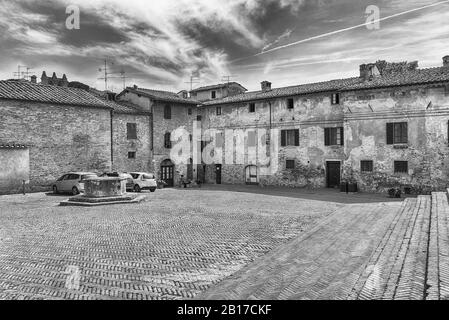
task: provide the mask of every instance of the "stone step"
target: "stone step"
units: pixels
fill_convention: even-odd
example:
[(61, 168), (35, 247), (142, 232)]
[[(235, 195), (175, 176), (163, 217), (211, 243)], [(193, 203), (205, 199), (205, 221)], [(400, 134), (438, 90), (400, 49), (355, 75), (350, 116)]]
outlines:
[(420, 196), (416, 199), (408, 198), (403, 203), (401, 209), (393, 221), (375, 252), (370, 258), (363, 276), (358, 283), (354, 291), (359, 293), (353, 298), (364, 299), (395, 299), (420, 300), (424, 299), (427, 258), (428, 235), (431, 211), (431, 196)]
[(427, 278), (427, 284), (426, 299), (428, 300), (449, 299), (449, 213), (449, 209), (448, 194), (444, 192), (433, 192), (432, 197), (431, 223), (430, 230), (430, 237), (428, 255)]

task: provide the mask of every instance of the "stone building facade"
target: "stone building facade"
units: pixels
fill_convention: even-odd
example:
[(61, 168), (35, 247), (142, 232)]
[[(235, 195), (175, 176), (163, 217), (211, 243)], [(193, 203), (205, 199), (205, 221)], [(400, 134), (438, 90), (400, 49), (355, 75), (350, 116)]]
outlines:
[[(449, 185), (448, 140), (449, 102), (449, 57), (443, 57), (443, 67), (418, 69), (418, 63), (389, 63), (382, 61), (360, 66), (360, 73), (358, 77), (290, 87), (271, 89), (271, 83), (263, 81), (261, 90), (205, 102), (201, 105), (204, 115), (203, 128), (224, 132), (229, 129), (245, 131), (245, 162), (240, 164), (228, 164), (223, 157), (208, 167), (207, 182), (242, 183), (254, 182), (264, 185), (281, 185), (297, 187), (338, 187), (342, 181), (357, 182), (361, 190), (373, 192), (383, 192), (392, 187), (401, 187), (407, 192), (419, 193), (434, 189), (444, 189)], [(277, 141), (279, 148), (270, 156), (277, 169), (271, 174), (263, 174), (255, 161), (248, 161), (248, 132), (261, 129), (278, 132)], [(226, 141), (235, 145), (235, 139)]]
[(200, 115), (197, 107), (199, 102), (194, 100), (181, 97), (175, 93), (141, 88), (135, 86), (127, 88), (117, 96), (117, 100), (130, 102), (151, 113), (152, 117), (150, 127), (151, 171), (159, 178), (167, 182), (169, 186), (179, 185), (182, 176), (192, 178), (197, 177), (197, 173), (198, 167), (188, 166), (188, 162), (179, 164), (171, 159), (172, 146), (177, 142), (172, 139), (172, 131), (179, 129), (184, 129), (188, 132), (191, 132), (194, 124)]
[[(149, 114), (132, 105), (104, 101), (82, 89), (71, 88), (17, 81), (0, 81), (0, 193), (12, 193), (21, 191), (23, 181), (28, 191), (47, 190), (51, 188), (51, 184), (64, 173), (76, 171), (90, 171), (99, 173), (108, 172), (112, 169), (129, 171), (133, 170), (146, 171), (150, 162), (149, 143)], [(126, 123), (132, 122), (138, 125), (137, 139), (130, 141), (123, 141), (126, 136)], [(137, 150), (137, 158), (130, 161), (125, 158), (131, 150)]]

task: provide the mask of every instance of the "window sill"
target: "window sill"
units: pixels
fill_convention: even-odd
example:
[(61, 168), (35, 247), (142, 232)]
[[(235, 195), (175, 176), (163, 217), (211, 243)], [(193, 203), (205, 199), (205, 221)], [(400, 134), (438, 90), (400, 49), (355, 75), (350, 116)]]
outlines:
[(394, 144), (393, 147), (395, 149), (407, 149), (409, 148), (408, 144)]

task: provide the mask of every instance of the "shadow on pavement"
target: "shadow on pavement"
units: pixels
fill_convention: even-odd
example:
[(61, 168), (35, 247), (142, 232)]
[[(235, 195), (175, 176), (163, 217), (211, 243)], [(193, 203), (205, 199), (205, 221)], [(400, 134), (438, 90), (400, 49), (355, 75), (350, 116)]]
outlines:
[[(390, 198), (385, 194), (363, 193), (342, 193), (337, 189), (317, 189), (295, 188), (269, 186), (261, 187), (262, 186), (242, 185), (208, 185), (206, 184), (202, 186), (202, 190), (206, 190), (226, 192), (226, 191), (248, 193), (263, 194), (273, 196), (279, 196), (302, 199), (322, 201), (346, 204), (369, 203), (392, 202), (398, 202), (403, 201), (405, 197), (401, 198)], [(406, 196), (409, 197), (417, 197), (415, 196)]]

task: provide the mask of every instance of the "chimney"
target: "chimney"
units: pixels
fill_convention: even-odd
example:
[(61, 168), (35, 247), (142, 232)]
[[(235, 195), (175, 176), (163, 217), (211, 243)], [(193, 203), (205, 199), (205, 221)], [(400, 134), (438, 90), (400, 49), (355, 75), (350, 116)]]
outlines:
[(37, 82), (37, 76), (33, 75), (29, 78), (31, 79), (31, 83), (32, 83), (36, 84)]
[(271, 89), (271, 87), (272, 83), (268, 81), (263, 81), (262, 83), (261, 81), (261, 86), (262, 92), (270, 91)]
[(449, 67), (449, 55), (445, 56), (443, 58), (443, 67)]

